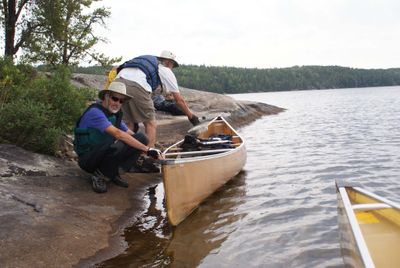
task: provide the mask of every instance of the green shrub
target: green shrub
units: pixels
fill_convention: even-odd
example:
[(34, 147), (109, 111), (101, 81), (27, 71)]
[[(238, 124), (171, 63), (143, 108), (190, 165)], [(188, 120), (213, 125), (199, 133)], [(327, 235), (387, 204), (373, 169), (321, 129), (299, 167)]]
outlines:
[(73, 128), (77, 119), (85, 108), (88, 101), (94, 99), (95, 95), (95, 89), (81, 88), (79, 89), (70, 84), (70, 79), (71, 75), (68, 69), (64, 67), (60, 67), (49, 77), (35, 73), (31, 67), (24, 65), (18, 66), (14, 66), (5, 60), (0, 60), (0, 124), (2, 127), (0, 134), (0, 142), (6, 141), (36, 152), (51, 154), (55, 154), (59, 149), (59, 145), (63, 134), (68, 133), (72, 133)]
[(85, 107), (88, 100), (94, 99), (95, 95), (95, 91), (88, 88), (77, 88), (70, 83), (70, 79), (71, 75), (68, 69), (64, 67), (59, 67), (50, 79), (46, 78), (37, 79), (30, 88), (26, 90), (24, 98), (30, 99), (40, 103), (44, 103), (49, 105), (51, 122), (56, 126), (67, 132), (71, 132), (77, 119)]
[(0, 109), (6, 102), (7, 104), (10, 100), (18, 98), (20, 92), (19, 87), (20, 85), (29, 84), (36, 75), (36, 71), (31, 66), (23, 65), (14, 65), (10, 58), (0, 58)]
[(3, 139), (22, 147), (32, 151), (49, 154), (54, 154), (58, 149), (59, 139), (62, 133), (61, 129), (55, 127), (50, 120), (50, 112), (51, 114), (50, 106), (43, 103), (40, 103), (24, 99), (21, 99), (5, 104), (0, 113), (0, 124), (2, 127), (2, 131), (1, 135)]

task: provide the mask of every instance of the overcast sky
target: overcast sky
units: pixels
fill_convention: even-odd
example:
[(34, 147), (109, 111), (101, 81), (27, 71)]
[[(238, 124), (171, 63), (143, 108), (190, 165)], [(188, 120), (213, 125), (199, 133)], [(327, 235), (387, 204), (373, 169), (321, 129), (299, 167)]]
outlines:
[(269, 68), (291, 67), (297, 65), (335, 65), (358, 68), (383, 68), (400, 67), (400, 0), (220, 0), (103, 0), (99, 4), (111, 8), (111, 18), (107, 21), (108, 29), (97, 30), (97, 34), (109, 38), (109, 43), (97, 46), (98, 50), (109, 56), (122, 56), (124, 61), (139, 55), (149, 54), (158, 55), (163, 50), (169, 50), (176, 54), (179, 63), (200, 65)]

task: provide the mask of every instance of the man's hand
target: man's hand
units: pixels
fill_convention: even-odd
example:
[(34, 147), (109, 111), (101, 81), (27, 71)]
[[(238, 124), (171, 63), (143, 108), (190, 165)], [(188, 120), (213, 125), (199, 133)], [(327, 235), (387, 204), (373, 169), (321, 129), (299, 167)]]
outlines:
[(193, 114), (192, 113), (192, 117), (188, 120), (192, 123), (193, 126), (199, 125), (197, 124), (200, 124), (200, 122), (197, 116)]
[(153, 158), (154, 159), (158, 159), (162, 158), (162, 152), (158, 149), (153, 148), (149, 148), (147, 152), (147, 155)]

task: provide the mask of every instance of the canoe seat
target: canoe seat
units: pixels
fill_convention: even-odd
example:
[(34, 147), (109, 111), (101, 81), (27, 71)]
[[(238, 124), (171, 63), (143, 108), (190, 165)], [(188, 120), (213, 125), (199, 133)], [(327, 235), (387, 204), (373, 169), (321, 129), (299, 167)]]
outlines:
[(387, 204), (383, 203), (372, 203), (368, 204), (357, 204), (352, 206), (353, 210), (356, 211), (366, 211), (371, 210), (384, 209), (391, 208), (391, 206)]

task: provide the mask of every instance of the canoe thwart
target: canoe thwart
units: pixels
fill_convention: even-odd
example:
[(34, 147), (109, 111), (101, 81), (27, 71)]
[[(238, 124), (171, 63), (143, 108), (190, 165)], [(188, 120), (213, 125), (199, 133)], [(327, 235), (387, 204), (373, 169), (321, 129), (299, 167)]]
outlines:
[(199, 143), (202, 145), (210, 145), (219, 144), (230, 143), (233, 141), (227, 140), (214, 140), (212, 141), (200, 141)]
[(373, 203), (371, 204), (357, 204), (352, 206), (353, 210), (356, 211), (366, 211), (373, 210), (382, 209), (393, 208), (389, 205), (384, 203)]

